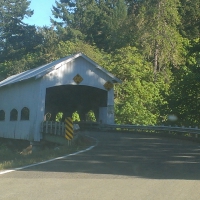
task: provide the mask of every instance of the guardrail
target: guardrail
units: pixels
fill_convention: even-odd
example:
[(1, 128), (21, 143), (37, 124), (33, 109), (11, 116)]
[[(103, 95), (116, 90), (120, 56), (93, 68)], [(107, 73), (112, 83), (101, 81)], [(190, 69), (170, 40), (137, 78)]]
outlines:
[[(91, 130), (112, 131), (134, 131), (141, 132), (143, 131), (148, 132), (165, 134), (169, 135), (186, 136), (188, 137), (186, 138), (200, 139), (200, 129), (197, 127), (191, 128), (193, 127), (187, 127), (181, 126), (183, 127), (173, 126), (163, 126), (165, 125), (159, 126), (139, 125), (129, 125), (109, 124), (103, 124), (96, 122), (79, 122), (73, 125), (75, 130), (80, 128), (80, 130)], [(63, 122), (44, 121), (46, 122), (42, 122), (41, 128), (41, 132), (45, 134), (49, 134), (63, 136), (65, 135), (65, 126), (64, 122)]]
[(77, 123), (79, 126), (81, 130), (99, 130), (103, 128), (103, 124), (102, 124), (98, 122), (87, 122), (79, 121), (81, 122), (77, 122)]
[(140, 130), (145, 130), (162, 131), (167, 131), (178, 132), (187, 133), (196, 134), (200, 134), (200, 129), (198, 129), (198, 127), (193, 128), (189, 127), (190, 128), (185, 127), (171, 126), (153, 126), (137, 125), (126, 125), (110, 124), (111, 125), (107, 124), (106, 125), (102, 125), (103, 128), (109, 130)]
[(187, 136), (187, 138), (200, 138), (200, 129), (197, 127), (191, 128), (193, 127), (187, 127), (181, 126), (183, 127), (173, 126), (166, 126), (162, 125), (160, 126), (142, 125), (128, 125), (110, 124), (104, 124), (89, 122), (82, 122), (79, 124), (81, 129), (85, 129), (89, 130), (93, 129), (93, 130), (112, 131), (133, 131), (142, 132), (142, 131), (154, 133), (159, 133), (169, 135), (183, 136)]

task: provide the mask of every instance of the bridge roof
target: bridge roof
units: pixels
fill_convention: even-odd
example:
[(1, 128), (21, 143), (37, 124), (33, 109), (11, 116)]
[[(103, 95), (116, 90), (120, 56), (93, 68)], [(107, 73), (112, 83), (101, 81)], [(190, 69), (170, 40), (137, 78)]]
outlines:
[(33, 78), (37, 79), (42, 77), (52, 71), (57, 69), (62, 66), (62, 64), (68, 63), (69, 62), (79, 57), (82, 57), (92, 64), (98, 69), (105, 73), (106, 74), (111, 78), (113, 83), (121, 83), (121, 80), (120, 80), (112, 74), (100, 66), (88, 57), (82, 53), (76, 53), (78, 54), (68, 56), (52, 62), (41, 66), (30, 70), (25, 71), (21, 73), (11, 76), (4, 80), (0, 82), (0, 87), (1, 87), (19, 82)]

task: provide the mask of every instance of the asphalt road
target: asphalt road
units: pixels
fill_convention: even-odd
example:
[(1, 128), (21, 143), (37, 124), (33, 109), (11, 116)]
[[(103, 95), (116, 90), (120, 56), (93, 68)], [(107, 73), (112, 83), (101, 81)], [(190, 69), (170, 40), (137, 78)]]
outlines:
[(97, 139), (98, 143), (96, 147), (89, 151), (41, 165), (5, 174), (0, 176), (0, 200), (19, 200), (28, 199), (57, 200), (61, 199), (78, 200), (123, 200), (184, 200), (196, 200), (200, 199), (200, 144), (192, 142), (146, 135), (141, 134), (121, 133), (94, 132), (88, 134)]

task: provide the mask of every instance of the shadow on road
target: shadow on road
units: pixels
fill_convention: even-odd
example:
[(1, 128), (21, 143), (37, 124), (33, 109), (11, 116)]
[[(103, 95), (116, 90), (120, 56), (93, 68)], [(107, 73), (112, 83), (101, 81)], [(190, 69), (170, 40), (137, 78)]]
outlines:
[(98, 145), (90, 151), (73, 156), (46, 164), (37, 166), (33, 168), (24, 169), (24, 171), (34, 171), (57, 172), (77, 173), (100, 174), (104, 174), (146, 178), (155, 179), (175, 179), (196, 180), (200, 180), (200, 144), (192, 142), (175, 139), (151, 136), (150, 135), (127, 133), (107, 133), (105, 132), (101, 133), (94, 132), (93, 137), (97, 138), (99, 141)]

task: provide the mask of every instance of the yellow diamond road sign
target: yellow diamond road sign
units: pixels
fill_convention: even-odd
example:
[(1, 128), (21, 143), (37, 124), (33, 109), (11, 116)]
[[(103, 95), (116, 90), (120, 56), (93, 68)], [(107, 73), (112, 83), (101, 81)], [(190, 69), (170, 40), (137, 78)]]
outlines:
[(81, 83), (83, 80), (83, 79), (78, 73), (73, 79), (77, 84)]
[(104, 87), (108, 90), (112, 89), (113, 88), (113, 84), (111, 82), (107, 81), (104, 85)]

